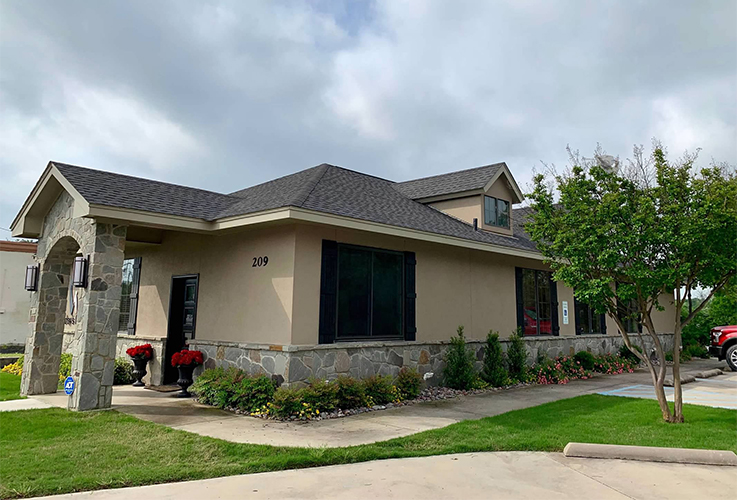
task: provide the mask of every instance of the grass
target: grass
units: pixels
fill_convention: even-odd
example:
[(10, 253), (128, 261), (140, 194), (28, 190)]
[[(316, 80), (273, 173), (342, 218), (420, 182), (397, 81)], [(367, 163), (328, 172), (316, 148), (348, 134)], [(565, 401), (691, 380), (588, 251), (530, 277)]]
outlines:
[(734, 428), (737, 423), (737, 411), (689, 405), (685, 405), (686, 424), (664, 424), (655, 401), (610, 396), (586, 395), (478, 420), (461, 422), (447, 427), (374, 444), (341, 448), (294, 448), (232, 443), (172, 429), (113, 411), (77, 413), (59, 409), (32, 410), (0, 413), (0, 497), (19, 497), (207, 478), (238, 474), (359, 462), (377, 459), (423, 456), (467, 452), (513, 450), (560, 451), (570, 441), (619, 444), (737, 450)]
[(0, 401), (4, 401), (16, 399), (22, 398), (19, 394), (21, 377), (19, 376), (8, 373), (0, 372)]

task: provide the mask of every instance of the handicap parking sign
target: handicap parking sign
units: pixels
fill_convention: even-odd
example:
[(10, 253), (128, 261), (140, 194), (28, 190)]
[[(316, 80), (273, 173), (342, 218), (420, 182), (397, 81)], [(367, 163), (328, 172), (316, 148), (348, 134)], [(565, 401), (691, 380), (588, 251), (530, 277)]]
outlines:
[(65, 379), (64, 386), (64, 390), (66, 395), (71, 395), (74, 391), (75, 386), (75, 382), (73, 378), (70, 376)]

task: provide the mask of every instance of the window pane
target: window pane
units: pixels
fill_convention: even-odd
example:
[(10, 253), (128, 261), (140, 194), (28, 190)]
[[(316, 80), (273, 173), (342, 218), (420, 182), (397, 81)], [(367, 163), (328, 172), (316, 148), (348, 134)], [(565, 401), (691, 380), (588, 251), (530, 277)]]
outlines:
[(340, 246), (338, 260), (338, 300), (337, 337), (354, 337), (369, 336), (370, 287), (371, 252), (361, 249)]
[(522, 290), (523, 300), (524, 322), (524, 335), (536, 335), (538, 318), (536, 298), (535, 275), (535, 271), (527, 269), (522, 269)]
[(496, 225), (497, 223), (495, 203), (496, 199), (485, 195), (484, 200), (484, 212), (485, 224), (490, 225)]
[(134, 259), (125, 259), (123, 262), (122, 272), (121, 295), (119, 325), (118, 330), (121, 331), (127, 330), (130, 316), (130, 297), (133, 279), (133, 269)]
[(550, 288), (550, 274), (543, 271), (537, 271), (538, 305), (539, 316), (538, 331), (541, 334), (552, 334), (552, 318)]
[(403, 270), (403, 256), (399, 254), (379, 252), (373, 252), (373, 273), (372, 336), (386, 337), (391, 336), (400, 336), (402, 332), (402, 306)]
[(575, 301), (576, 315), (576, 321), (578, 325), (577, 334), (585, 334), (590, 333), (591, 326), (589, 322), (590, 314), (589, 308), (588, 304)]
[(497, 220), (498, 226), (503, 227), (509, 227), (509, 203), (501, 199), (497, 199)]

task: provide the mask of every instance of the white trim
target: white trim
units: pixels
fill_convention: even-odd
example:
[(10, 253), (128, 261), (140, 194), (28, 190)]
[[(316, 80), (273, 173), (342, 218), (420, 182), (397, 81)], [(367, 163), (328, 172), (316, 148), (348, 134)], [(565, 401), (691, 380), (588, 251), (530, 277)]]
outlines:
[(487, 183), (484, 187), (483, 190), (484, 193), (488, 192), (496, 181), (497, 181), (502, 174), (506, 176), (509, 186), (516, 197), (517, 195), (517, 200), (512, 200), (512, 204), (515, 204), (523, 202), (525, 198), (523, 194), (519, 188), (514, 178), (505, 163), (502, 166), (497, 172)]

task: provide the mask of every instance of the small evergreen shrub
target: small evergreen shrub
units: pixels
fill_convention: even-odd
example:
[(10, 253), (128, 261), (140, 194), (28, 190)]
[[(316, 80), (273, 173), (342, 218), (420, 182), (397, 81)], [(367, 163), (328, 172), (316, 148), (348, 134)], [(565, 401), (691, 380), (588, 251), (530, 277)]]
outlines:
[(268, 407), (270, 413), (279, 418), (288, 418), (292, 416), (299, 416), (309, 404), (304, 401), (304, 390), (299, 388), (290, 388), (280, 387), (274, 394), (273, 402)]
[(518, 333), (514, 333), (509, 339), (509, 345), (507, 351), (507, 359), (509, 371), (509, 377), (513, 380), (519, 382), (523, 382), (527, 381), (527, 368), (526, 364), (527, 356), (527, 351), (525, 341)]
[(329, 382), (322, 379), (313, 378), (309, 381), (309, 385), (303, 389), (303, 400), (308, 403), (311, 407), (320, 412), (327, 412), (332, 411), (336, 408), (338, 401), (338, 386), (336, 382)]
[(689, 353), (692, 357), (697, 358), (708, 359), (709, 355), (708, 351), (704, 346), (692, 344), (683, 349), (685, 350), (687, 349)]
[(338, 408), (344, 410), (356, 408), (364, 406), (368, 403), (365, 392), (363, 383), (361, 381), (348, 376), (339, 376), (335, 382), (337, 385), (337, 400), (336, 404)]
[(232, 386), (228, 401), (230, 407), (236, 408), (250, 413), (258, 410), (272, 401), (276, 389), (272, 380), (264, 374), (252, 377), (246, 376), (242, 377), (238, 383)]
[(364, 387), (366, 395), (377, 405), (384, 405), (393, 401), (394, 397), (392, 378), (391, 376), (373, 375), (363, 380)]
[(490, 332), (487, 337), (484, 353), (483, 367), (480, 377), (488, 384), (495, 387), (500, 387), (508, 384), (508, 374), (504, 364), (504, 355), (500, 341), (498, 332)]
[(414, 399), (419, 396), (422, 382), (422, 377), (415, 368), (403, 367), (397, 376), (395, 381), (395, 385), (401, 400)]
[[(619, 356), (626, 359), (637, 362), (639, 364), (640, 360), (635, 353), (634, 353), (624, 344), (622, 344), (619, 349)], [(638, 346), (633, 346), (635, 350), (642, 354), (642, 349)]]
[(584, 351), (578, 351), (574, 356), (574, 360), (577, 361), (584, 370), (590, 371), (594, 369), (594, 356), (590, 352)]
[(466, 348), (466, 343), (463, 331), (463, 326), (459, 326), (457, 332), (456, 336), (451, 338), (449, 346), (445, 356), (445, 361), (446, 365), (443, 372), (443, 381), (445, 386), (455, 389), (462, 390), (467, 390), (472, 388), (476, 377), (474, 366), (474, 356), (472, 352)]
[(671, 352), (666, 352), (665, 354), (665, 358), (666, 362), (672, 362), (673, 360), (673, 353)]
[(115, 358), (114, 377), (113, 385), (125, 385), (133, 383), (133, 366), (127, 359), (123, 358)]

